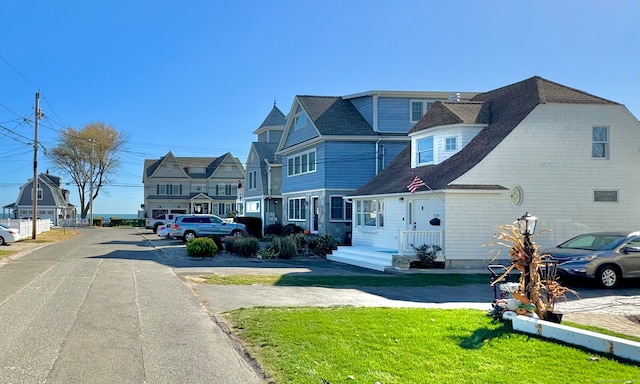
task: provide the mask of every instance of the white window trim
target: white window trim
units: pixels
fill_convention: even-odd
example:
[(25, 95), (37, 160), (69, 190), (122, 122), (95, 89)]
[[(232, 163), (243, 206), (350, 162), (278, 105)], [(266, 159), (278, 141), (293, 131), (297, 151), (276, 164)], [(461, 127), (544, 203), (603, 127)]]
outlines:
[[(354, 225), (361, 230), (366, 231), (373, 231), (384, 228), (384, 201), (377, 199), (372, 199), (370, 200), (360, 200), (356, 201), (356, 220)], [(362, 211), (362, 205), (365, 201), (374, 202), (375, 202), (375, 209), (367, 213), (370, 215), (375, 212), (375, 225), (365, 225), (365, 216), (364, 216), (367, 212)], [(382, 217), (382, 225), (380, 222)]]
[[(409, 102), (409, 119), (410, 123), (414, 124), (418, 122), (428, 111), (434, 102), (433, 100), (415, 99), (410, 99)], [(420, 117), (420, 119), (416, 120), (413, 119), (413, 104), (416, 103), (421, 103), (422, 105), (422, 113)]]
[[(315, 173), (317, 169), (317, 161), (316, 148), (303, 152), (298, 153), (292, 156), (288, 156), (286, 164), (287, 168), (287, 177), (293, 177), (311, 173)], [(295, 173), (295, 162), (296, 158), (300, 158), (300, 172)], [(302, 172), (303, 167), (302, 164), (302, 157), (306, 154), (307, 161), (306, 168), (306, 172)], [(313, 166), (313, 170), (311, 170), (310, 154), (313, 153), (313, 159), (314, 157)], [(294, 165), (290, 167), (290, 161)]]
[[(308, 125), (308, 118), (307, 114), (303, 111), (299, 111), (301, 112), (296, 113), (294, 117), (294, 123), (293, 121), (294, 129), (295, 130), (302, 129)], [(302, 121), (302, 118), (304, 118), (304, 125), (299, 125), (299, 121)]]
[[(425, 136), (418, 139), (416, 139), (415, 158), (415, 163), (419, 166), (427, 165), (431, 165), (434, 164), (435, 158), (435, 137), (433, 136)], [(431, 161), (421, 162), (420, 159), (420, 141), (425, 140), (430, 138), (431, 139), (432, 145), (431, 147), (432, 159)]]
[[(307, 217), (307, 211), (306, 197), (294, 197), (287, 199), (287, 220), (291, 222), (305, 222)], [(290, 205), (292, 201), (297, 201), (299, 217), (293, 217), (294, 210), (292, 210)]]
[[(610, 152), (610, 130), (609, 126), (601, 125), (594, 125), (591, 132), (592, 138), (591, 142), (592, 144), (592, 151), (591, 158), (597, 160), (608, 160)], [(597, 128), (605, 128), (607, 137), (605, 141), (593, 141), (593, 131)], [(604, 156), (597, 157), (593, 155), (593, 144), (604, 144)]]
[[(445, 150), (446, 152), (450, 152), (457, 151), (458, 149), (458, 137), (456, 136), (448, 136), (444, 138), (444, 144)], [(447, 146), (447, 141), (449, 140), (451, 139), (455, 140), (455, 148), (451, 149), (448, 149)]]

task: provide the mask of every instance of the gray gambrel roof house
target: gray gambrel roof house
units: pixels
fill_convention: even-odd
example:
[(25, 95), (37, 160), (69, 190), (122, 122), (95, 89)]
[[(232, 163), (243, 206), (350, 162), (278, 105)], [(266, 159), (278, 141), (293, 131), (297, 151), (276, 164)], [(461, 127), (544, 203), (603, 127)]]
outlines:
[(557, 103), (570, 104), (619, 104), (612, 101), (535, 76), (526, 80), (474, 96), (469, 102), (437, 102), (409, 132), (411, 134), (439, 126), (462, 123), (488, 124), (461, 150), (440, 164), (411, 168), (411, 144), (406, 147), (387, 168), (353, 193), (354, 196), (376, 195), (406, 193), (408, 185), (416, 175), (425, 182), (432, 190), (447, 189), (504, 189), (504, 187), (493, 185), (455, 185), (451, 183), (476, 165), (492, 151), (537, 105)]

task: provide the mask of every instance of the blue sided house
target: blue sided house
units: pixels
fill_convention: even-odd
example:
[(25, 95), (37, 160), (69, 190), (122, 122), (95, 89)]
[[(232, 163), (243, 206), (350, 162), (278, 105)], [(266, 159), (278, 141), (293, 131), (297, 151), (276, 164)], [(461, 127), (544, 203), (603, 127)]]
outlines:
[(282, 221), (284, 225), (291, 223), (298, 225), (311, 233), (320, 235), (329, 234), (342, 243), (350, 244), (352, 225), (352, 202), (344, 197), (351, 194), (387, 166), (410, 142), (409, 131), (436, 101), (457, 100), (468, 100), (476, 93), (391, 91), (370, 91), (346, 96), (315, 96), (299, 95), (294, 98), (276, 153), (282, 160), (281, 194), (282, 198)]

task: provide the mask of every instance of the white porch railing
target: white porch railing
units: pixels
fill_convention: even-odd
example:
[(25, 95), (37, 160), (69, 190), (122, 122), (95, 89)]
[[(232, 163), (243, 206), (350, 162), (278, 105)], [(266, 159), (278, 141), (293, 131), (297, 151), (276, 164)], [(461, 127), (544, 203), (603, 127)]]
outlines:
[(400, 231), (399, 238), (399, 245), (398, 250), (400, 254), (404, 256), (409, 255), (415, 255), (415, 251), (412, 246), (417, 247), (424, 244), (433, 245), (437, 245), (442, 248), (442, 231)]
[[(32, 235), (32, 220), (18, 219), (0, 219), (0, 223), (10, 228), (14, 228), (19, 230), (20, 236), (23, 238), (30, 238)], [(36, 235), (50, 230), (52, 226), (51, 220), (45, 219), (47, 220), (36, 220)]]

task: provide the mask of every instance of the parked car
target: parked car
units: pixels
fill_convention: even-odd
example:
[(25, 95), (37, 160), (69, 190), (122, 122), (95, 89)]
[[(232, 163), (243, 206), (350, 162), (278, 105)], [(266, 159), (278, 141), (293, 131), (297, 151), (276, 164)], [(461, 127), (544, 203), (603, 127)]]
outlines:
[(222, 218), (214, 215), (196, 214), (191, 215), (181, 215), (175, 217), (170, 232), (170, 236), (177, 239), (183, 239), (185, 242), (195, 238), (212, 235), (225, 236), (243, 236), (247, 234), (245, 224), (225, 222)]
[(605, 288), (615, 288), (623, 278), (631, 278), (640, 277), (640, 231), (635, 232), (599, 232), (582, 234), (570, 239), (555, 247), (543, 250), (543, 254), (548, 254), (558, 261), (558, 274), (566, 276), (594, 278)]
[(0, 224), (0, 245), (4, 245), (8, 243), (16, 242), (21, 239), (20, 232), (19, 234), (19, 229), (14, 228), (10, 228), (4, 225)]
[(157, 235), (161, 237), (169, 237), (170, 232), (172, 225), (171, 223), (167, 224), (163, 224), (158, 226), (156, 232)]
[(145, 228), (148, 229), (153, 229), (153, 233), (157, 233), (158, 227), (161, 225), (169, 225), (175, 217), (177, 215), (171, 214), (160, 214), (160, 215), (151, 219), (146, 219), (145, 222)]

